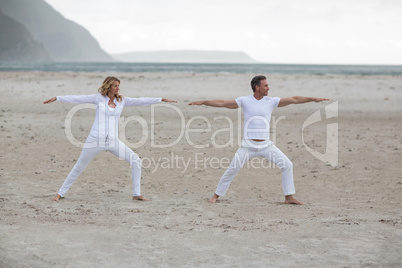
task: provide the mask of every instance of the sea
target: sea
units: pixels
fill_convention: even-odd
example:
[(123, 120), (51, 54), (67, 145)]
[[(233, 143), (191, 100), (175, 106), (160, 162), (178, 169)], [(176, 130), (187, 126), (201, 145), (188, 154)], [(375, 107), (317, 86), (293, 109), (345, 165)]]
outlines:
[(366, 76), (377, 75), (383, 75), (402, 76), (402, 65), (330, 65), (308, 64), (267, 64), (263, 63), (251, 64), (229, 64), (207, 63), (145, 63), (101, 62), (62, 62), (40, 63), (14, 63), (0, 62), (0, 72), (96, 72), (119, 73), (129, 72), (142, 73), (153, 73), (157, 72), (178, 73), (224, 73), (228, 74), (232, 73), (269, 74), (301, 74), (324, 75), (362, 75)]

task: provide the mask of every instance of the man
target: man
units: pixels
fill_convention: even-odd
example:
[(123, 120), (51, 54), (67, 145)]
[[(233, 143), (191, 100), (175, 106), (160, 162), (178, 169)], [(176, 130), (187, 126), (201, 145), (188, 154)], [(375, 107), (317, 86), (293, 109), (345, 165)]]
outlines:
[(252, 79), (251, 84), (253, 95), (241, 97), (234, 100), (218, 100), (198, 101), (190, 103), (189, 105), (205, 105), (215, 107), (223, 107), (232, 109), (236, 109), (242, 107), (244, 111), (244, 132), (241, 146), (237, 151), (229, 167), (221, 178), (214, 194), (209, 200), (210, 203), (215, 203), (219, 197), (225, 194), (231, 182), (234, 178), (245, 162), (254, 157), (260, 156), (265, 158), (277, 165), (280, 169), (282, 174), (282, 183), (286, 204), (295, 204), (302, 205), (304, 204), (293, 197), (295, 193), (293, 178), (293, 166), (291, 162), (269, 139), (269, 127), (272, 110), (277, 107), (283, 107), (292, 104), (298, 104), (310, 102), (317, 102), (326, 101), (330, 99), (295, 96), (286, 98), (268, 97), (269, 87), (265, 76), (257, 76)]

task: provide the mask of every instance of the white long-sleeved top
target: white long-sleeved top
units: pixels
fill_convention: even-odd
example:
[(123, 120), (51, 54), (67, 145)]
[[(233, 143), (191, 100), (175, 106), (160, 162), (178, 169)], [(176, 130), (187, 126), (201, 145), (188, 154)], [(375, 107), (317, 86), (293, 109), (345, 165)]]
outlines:
[(111, 146), (115, 146), (118, 141), (118, 128), (119, 118), (124, 107), (125, 106), (142, 106), (149, 105), (161, 102), (163, 98), (147, 98), (149, 97), (135, 98), (123, 97), (122, 101), (120, 102), (115, 99), (114, 100), (116, 107), (112, 109), (108, 104), (109, 100), (110, 100), (108, 96), (104, 96), (99, 93), (98, 94), (88, 95), (79, 95), (57, 96), (57, 101), (71, 103), (88, 103), (96, 105), (96, 116), (90, 132), (85, 143), (85, 148), (98, 146), (102, 147)]

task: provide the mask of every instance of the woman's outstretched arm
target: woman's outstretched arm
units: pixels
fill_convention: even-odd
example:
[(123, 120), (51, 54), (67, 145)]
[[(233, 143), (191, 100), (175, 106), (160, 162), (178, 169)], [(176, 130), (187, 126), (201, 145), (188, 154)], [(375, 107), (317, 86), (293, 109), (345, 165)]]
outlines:
[(156, 98), (144, 97), (136, 98), (124, 97), (126, 107), (127, 106), (144, 106), (158, 103), (163, 102), (177, 102), (177, 101), (164, 98)]
[(72, 95), (60, 96), (54, 97), (44, 102), (44, 104), (53, 103), (51, 102), (57, 101), (69, 103), (92, 103), (94, 104), (98, 95), (99, 94), (95, 94), (91, 95)]

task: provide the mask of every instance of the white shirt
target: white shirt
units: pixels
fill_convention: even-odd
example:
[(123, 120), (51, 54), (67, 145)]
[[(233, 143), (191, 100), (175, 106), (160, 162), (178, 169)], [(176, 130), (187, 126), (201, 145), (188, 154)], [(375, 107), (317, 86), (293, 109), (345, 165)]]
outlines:
[(250, 139), (269, 140), (269, 134), (271, 115), (274, 108), (278, 107), (280, 98), (276, 97), (272, 97), (264, 96), (262, 99), (258, 100), (252, 95), (240, 97), (235, 100), (239, 107), (243, 108), (244, 112), (244, 122), (243, 139)]
[(109, 100), (109, 96), (104, 96), (99, 93), (98, 94), (88, 95), (79, 95), (57, 96), (57, 101), (71, 103), (90, 103), (96, 105), (96, 116), (89, 135), (86, 141), (84, 148), (88, 148), (98, 146), (104, 147), (107, 146), (115, 146), (118, 139), (118, 128), (119, 118), (124, 107), (125, 106), (142, 106), (149, 105), (161, 102), (163, 98), (150, 98), (146, 97), (142, 98), (135, 98), (123, 97), (122, 101), (120, 102), (115, 99), (114, 100), (116, 107), (112, 109), (108, 104)]

